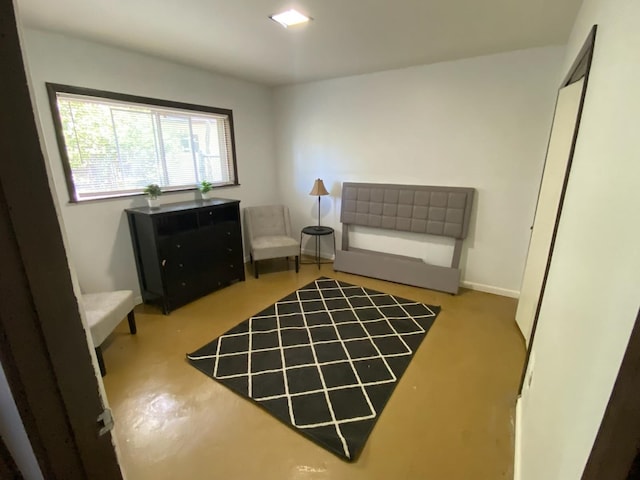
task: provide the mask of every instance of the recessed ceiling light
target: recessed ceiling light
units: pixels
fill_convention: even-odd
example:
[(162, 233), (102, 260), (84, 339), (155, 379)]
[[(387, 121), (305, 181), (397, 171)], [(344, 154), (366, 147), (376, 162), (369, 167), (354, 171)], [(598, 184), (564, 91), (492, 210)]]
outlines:
[(290, 26), (296, 25), (308, 22), (310, 18), (291, 8), (290, 10), (277, 14), (270, 16), (271, 19), (277, 22), (286, 28)]

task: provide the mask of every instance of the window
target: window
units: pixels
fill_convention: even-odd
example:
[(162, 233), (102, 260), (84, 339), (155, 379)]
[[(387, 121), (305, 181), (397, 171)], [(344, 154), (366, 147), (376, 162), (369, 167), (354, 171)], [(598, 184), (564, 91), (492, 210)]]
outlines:
[(236, 167), (232, 110), (186, 104), (54, 84), (47, 84), (57, 137), (71, 201), (76, 202), (94, 199), (139, 194), (146, 185), (153, 183), (160, 185), (164, 191), (192, 189), (204, 179), (215, 186), (238, 185)]

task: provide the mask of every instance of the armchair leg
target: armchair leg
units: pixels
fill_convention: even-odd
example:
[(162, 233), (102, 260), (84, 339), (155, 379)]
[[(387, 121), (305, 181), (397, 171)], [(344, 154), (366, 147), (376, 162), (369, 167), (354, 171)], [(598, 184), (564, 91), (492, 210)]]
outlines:
[(101, 374), (104, 377), (106, 374), (106, 370), (103, 358), (102, 351), (100, 346), (99, 346), (95, 348), (95, 350), (99, 367)]
[(254, 275), (256, 279), (259, 277), (258, 265), (258, 261), (256, 260), (253, 265), (254, 265)]
[(254, 263), (253, 256), (250, 252), (250, 263), (252, 264)]
[(127, 318), (128, 318), (129, 327), (131, 335), (132, 334), (136, 334), (137, 332), (137, 326), (136, 326), (134, 310), (131, 310), (128, 314)]
[(299, 271), (299, 256), (295, 256), (295, 270), (297, 274)]

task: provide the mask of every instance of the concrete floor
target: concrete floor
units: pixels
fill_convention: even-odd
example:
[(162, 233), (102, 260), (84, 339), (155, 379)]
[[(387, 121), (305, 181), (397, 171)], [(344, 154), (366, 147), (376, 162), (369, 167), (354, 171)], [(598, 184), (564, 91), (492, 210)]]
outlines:
[[(116, 423), (115, 434), (119, 446), (121, 465), (129, 480), (294, 479), (367, 479), (496, 480), (513, 478), (513, 418), (516, 395), (525, 352), (523, 341), (514, 321), (516, 300), (465, 289), (455, 296), (332, 271), (331, 265), (323, 265), (320, 273), (315, 265), (303, 265), (298, 275), (281, 261), (265, 266), (258, 281), (247, 271), (247, 280), (213, 293), (163, 317), (158, 308), (144, 305), (136, 308), (138, 335), (130, 336), (125, 319), (102, 347), (108, 373), (103, 380)], [(327, 276), (426, 303), (442, 306), (442, 310), (381, 415), (358, 460), (348, 464), (286, 426), (249, 401), (238, 396), (186, 363), (186, 355), (270, 304), (321, 275)]]

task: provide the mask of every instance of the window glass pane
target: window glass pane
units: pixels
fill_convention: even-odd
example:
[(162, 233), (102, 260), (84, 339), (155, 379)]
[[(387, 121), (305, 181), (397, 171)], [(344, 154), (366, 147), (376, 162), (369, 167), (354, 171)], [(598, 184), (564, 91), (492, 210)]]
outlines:
[[(72, 201), (139, 193), (149, 183), (156, 183), (166, 190), (194, 187), (205, 179), (215, 185), (237, 184), (231, 139), (231, 111), (200, 107), (227, 113), (215, 113), (121, 100), (122, 97), (141, 99), (115, 94), (112, 98), (57, 91), (49, 84), (51, 99), (56, 102), (59, 118), (55, 128), (61, 128), (64, 145), (60, 145), (63, 159), (67, 164), (70, 175)], [(63, 87), (70, 90), (75, 87)]]
[(116, 189), (119, 175), (112, 170), (117, 159), (117, 150), (114, 132), (109, 108), (103, 105), (70, 101), (60, 101), (59, 105), (70, 164), (73, 172), (74, 183), (79, 191), (108, 191)]
[(149, 112), (113, 108), (112, 112), (119, 155), (119, 160), (116, 171), (120, 174), (121, 179), (118, 183), (119, 188), (113, 189), (132, 190), (143, 188), (150, 183), (157, 183), (157, 179), (162, 177), (162, 168), (156, 145), (156, 131), (154, 123), (154, 116)]
[(221, 161), (221, 153), (220, 140), (224, 135), (224, 129), (225, 127), (223, 119), (194, 119), (192, 123), (194, 134), (194, 144), (197, 148), (198, 170), (201, 178), (211, 179), (210, 181), (214, 183), (226, 183), (231, 180), (226, 163)]
[(192, 185), (198, 182), (195, 171), (194, 158), (191, 142), (189, 119), (185, 117), (161, 115), (160, 121), (162, 136), (162, 142), (166, 165), (167, 178), (161, 186), (165, 185)]

